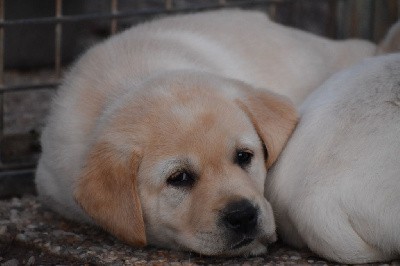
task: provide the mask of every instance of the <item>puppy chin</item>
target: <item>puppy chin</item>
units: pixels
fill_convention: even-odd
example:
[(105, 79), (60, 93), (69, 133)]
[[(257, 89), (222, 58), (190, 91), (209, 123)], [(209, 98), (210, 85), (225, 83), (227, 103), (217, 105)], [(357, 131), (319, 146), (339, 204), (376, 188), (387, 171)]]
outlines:
[(205, 250), (193, 250), (196, 252), (203, 255), (210, 256), (234, 257), (237, 256), (254, 256), (263, 254), (267, 252), (268, 250), (266, 245), (262, 243), (257, 240), (255, 240), (247, 245), (246, 245), (239, 248), (232, 248), (232, 245), (226, 246), (222, 248), (217, 248), (213, 249), (212, 247), (209, 247)]
[(267, 247), (268, 246), (263, 244), (257, 240), (254, 240), (254, 241), (247, 245), (236, 249), (229, 249), (222, 253), (216, 255), (227, 256), (255, 256), (259, 255), (264, 254), (268, 251)]
[(225, 250), (227, 250), (227, 251), (223, 253), (221, 253), (221, 255), (226, 256), (255, 256), (263, 254), (267, 252), (268, 250), (268, 245), (273, 243), (277, 240), (277, 236), (276, 233), (272, 233), (274, 234), (264, 236), (256, 239), (249, 243), (249, 244), (241, 246), (240, 248), (235, 248), (235, 245), (231, 246)]

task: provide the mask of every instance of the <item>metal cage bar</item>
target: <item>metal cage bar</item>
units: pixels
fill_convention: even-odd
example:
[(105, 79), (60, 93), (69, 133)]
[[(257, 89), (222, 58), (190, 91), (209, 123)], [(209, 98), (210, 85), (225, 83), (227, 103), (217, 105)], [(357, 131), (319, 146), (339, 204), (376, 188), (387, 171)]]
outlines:
[[(4, 27), (0, 24), (0, 89), (4, 88)], [(4, 109), (3, 102), (3, 95), (4, 94), (0, 93), (0, 138), (2, 137), (3, 133), (3, 113)], [(6, 0), (0, 0), (0, 22), (1, 23), (4, 22), (4, 1)]]
[[(60, 23), (56, 23), (55, 28), (55, 71), (57, 79), (60, 79), (61, 75), (62, 47), (62, 24)], [(56, 0), (55, 15), (56, 18), (61, 18), (62, 16), (62, 10), (63, 0)]]
[[(117, 15), (118, 13), (118, 0), (111, 0), (111, 14), (113, 15)], [(116, 18), (112, 18), (111, 21), (110, 30), (111, 34), (115, 34), (117, 31), (118, 24), (116, 23), (118, 22)]]
[[(4, 86), (4, 28), (1, 24), (0, 27), (0, 90), (2, 90)], [(3, 93), (0, 93), (0, 141), (3, 137), (4, 127), (4, 97)], [(0, 0), (0, 22), (4, 22), (4, 1), (6, 0)], [(1, 156), (0, 157), (0, 169), (3, 168), (3, 164)]]

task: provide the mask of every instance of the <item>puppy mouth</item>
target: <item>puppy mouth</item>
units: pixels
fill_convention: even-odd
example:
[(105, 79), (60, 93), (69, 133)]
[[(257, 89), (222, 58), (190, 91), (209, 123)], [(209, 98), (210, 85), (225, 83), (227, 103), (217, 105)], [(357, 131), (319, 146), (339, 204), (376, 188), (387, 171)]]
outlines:
[(242, 239), (238, 242), (232, 246), (231, 245), (231, 249), (237, 249), (250, 244), (251, 243), (256, 239), (252, 238), (246, 238), (246, 237)]
[[(229, 248), (234, 249), (238, 249), (242, 247), (246, 246), (252, 243), (257, 239), (254, 237), (244, 236), (243, 238), (234, 244)], [(258, 239), (262, 245), (266, 246), (273, 243), (277, 240), (276, 234), (275, 233), (270, 236), (264, 237), (259, 238), (261, 239), (256, 238)]]

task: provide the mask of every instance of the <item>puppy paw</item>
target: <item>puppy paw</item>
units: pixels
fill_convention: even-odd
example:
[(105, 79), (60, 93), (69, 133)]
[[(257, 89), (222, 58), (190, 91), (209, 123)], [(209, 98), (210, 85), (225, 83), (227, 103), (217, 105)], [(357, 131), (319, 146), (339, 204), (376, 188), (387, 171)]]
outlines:
[(379, 44), (376, 51), (376, 55), (384, 54), (387, 53), (391, 53), (400, 52), (400, 21), (398, 21), (391, 27), (385, 37)]

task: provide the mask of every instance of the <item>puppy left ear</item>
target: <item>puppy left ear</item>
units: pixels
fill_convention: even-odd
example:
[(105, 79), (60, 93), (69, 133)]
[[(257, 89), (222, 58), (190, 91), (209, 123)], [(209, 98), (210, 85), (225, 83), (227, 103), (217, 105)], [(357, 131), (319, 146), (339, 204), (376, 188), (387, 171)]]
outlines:
[(267, 150), (266, 167), (269, 168), (276, 160), (294, 129), (298, 121), (298, 114), (296, 108), (288, 98), (263, 90), (251, 89), (253, 88), (246, 90), (245, 96), (237, 100), (237, 102), (240, 107), (250, 118), (256, 130), (263, 142)]
[(139, 157), (136, 153), (129, 156), (125, 156), (116, 152), (112, 145), (106, 142), (96, 143), (89, 153), (86, 163), (81, 173), (78, 177), (74, 192), (75, 199), (78, 203), (96, 223), (120, 239), (135, 246), (142, 246), (146, 245), (146, 240), (145, 229), (141, 206), (137, 189), (137, 170), (139, 163)]

